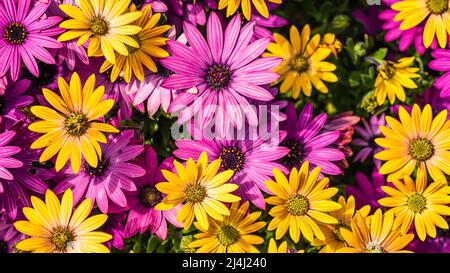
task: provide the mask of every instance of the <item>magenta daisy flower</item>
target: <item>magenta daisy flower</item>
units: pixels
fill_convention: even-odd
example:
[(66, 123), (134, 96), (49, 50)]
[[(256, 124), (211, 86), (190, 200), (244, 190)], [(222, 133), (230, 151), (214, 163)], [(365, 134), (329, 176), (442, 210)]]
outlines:
[(382, 191), (381, 187), (386, 185), (383, 175), (379, 174), (378, 169), (374, 168), (371, 175), (371, 181), (364, 173), (360, 172), (356, 172), (356, 185), (346, 185), (346, 192), (348, 196), (353, 195), (355, 199), (356, 206), (357, 210), (366, 205), (370, 205), (372, 212), (381, 207), (377, 201), (387, 195)]
[[(263, 17), (258, 13), (253, 12), (251, 18), (255, 23), (254, 39), (266, 38), (270, 38), (273, 43), (274, 41), (273, 34), (270, 28), (281, 28), (285, 26), (289, 23), (286, 19), (280, 16), (270, 13), (268, 18)], [(275, 4), (268, 2), (267, 5), (269, 12), (279, 7), (279, 4)]]
[[(248, 99), (254, 99), (262, 101), (268, 101), (273, 99), (273, 95), (261, 85), (269, 84), (279, 78), (278, 74), (272, 71), (282, 61), (277, 58), (260, 58), (270, 41), (267, 37), (254, 42), (250, 42), (254, 33), (254, 22), (248, 23), (241, 28), (241, 20), (239, 15), (235, 16), (229, 23), (224, 32), (218, 16), (213, 11), (208, 19), (206, 40), (195, 26), (189, 23), (184, 22), (184, 31), (190, 47), (176, 41), (168, 41), (168, 46), (171, 56), (160, 60), (161, 64), (175, 73), (163, 82), (162, 86), (169, 89), (180, 90), (196, 87), (198, 91), (196, 95), (190, 92), (181, 92), (174, 100), (169, 108), (169, 112), (184, 111), (178, 118), (178, 123), (184, 123), (202, 109), (202, 124), (208, 124), (216, 115), (216, 125), (220, 132), (226, 132), (226, 128), (231, 125), (240, 129), (244, 124), (244, 115), (250, 124), (257, 125), (258, 123), (255, 109), (249, 105)], [(229, 120), (231, 124), (225, 122), (224, 116)]]
[[(364, 162), (369, 156), (374, 155), (383, 149), (377, 145), (374, 140), (382, 135), (379, 126), (386, 126), (385, 120), (385, 116), (383, 112), (378, 118), (376, 115), (371, 116), (369, 123), (364, 119), (362, 119), (362, 126), (360, 125), (355, 127), (356, 131), (360, 137), (353, 139), (352, 144), (361, 148), (356, 155), (353, 162)], [(373, 161), (376, 167), (379, 168), (381, 167), (381, 161), (373, 157)]]
[(73, 192), (74, 204), (83, 198), (89, 198), (97, 204), (102, 213), (107, 213), (109, 207), (108, 200), (121, 207), (127, 206), (127, 201), (123, 190), (131, 191), (135, 191), (136, 187), (132, 179), (145, 175), (145, 170), (135, 164), (127, 162), (141, 154), (144, 148), (140, 145), (129, 145), (134, 132), (130, 130), (121, 132), (118, 136), (109, 136), (107, 144), (100, 144), (102, 151), (102, 159), (96, 168), (91, 167), (88, 163), (83, 163), (83, 169), (78, 174), (74, 174), (68, 166), (62, 171), (67, 176), (55, 187), (55, 193), (63, 193), (67, 188), (71, 188)]
[(5, 75), (9, 69), (12, 80), (17, 81), (22, 63), (23, 62), (28, 70), (35, 76), (39, 77), (39, 71), (36, 59), (49, 64), (55, 64), (54, 57), (46, 50), (49, 48), (60, 48), (63, 46), (51, 36), (57, 35), (57, 25), (63, 18), (54, 16), (43, 19), (42, 17), (50, 4), (38, 4), (33, 7), (31, 5), (32, 0), (23, 0), (19, 1), (13, 0), (5, 0), (0, 3), (0, 33), (0, 52), (2, 52), (2, 58), (0, 62), (0, 76)]
[(4, 95), (8, 82), (6, 77), (0, 77), (0, 95)]
[(180, 32), (183, 26), (184, 21), (188, 22), (194, 25), (198, 25), (205, 26), (207, 18), (207, 14), (205, 9), (217, 9), (217, 5), (216, 0), (164, 0), (167, 5), (168, 9), (168, 15), (169, 23), (175, 25)]
[(39, 72), (39, 76), (37, 77), (32, 74), (28, 71), (24, 71), (23, 78), (29, 79), (31, 82), (30, 87), (27, 93), (33, 95), (38, 94), (42, 94), (42, 89), (45, 88), (52, 90), (58, 90), (58, 78), (64, 76), (64, 70), (62, 65), (57, 63), (53, 64), (47, 64), (39, 61), (38, 66)]
[(9, 77), (4, 77), (3, 82), (5, 85), (5, 89), (4, 93), (0, 95), (0, 122), (1, 128), (9, 129), (11, 125), (18, 121), (26, 118), (26, 115), (19, 109), (29, 105), (33, 102), (33, 98), (31, 96), (23, 95), (30, 85), (30, 80), (24, 79), (14, 82), (7, 78)]
[[(422, 241), (418, 238), (415, 239), (405, 248), (412, 251), (415, 253), (450, 253), (450, 231), (446, 230), (439, 229), (436, 238), (428, 238), (424, 241)], [(447, 221), (448, 223), (448, 218)]]
[(429, 64), (430, 68), (436, 71), (444, 72), (445, 74), (436, 79), (434, 86), (441, 90), (440, 97), (450, 97), (450, 50), (444, 49), (437, 49), (431, 52), (434, 59)]
[(166, 4), (163, 2), (167, 0), (143, 0), (142, 8), (143, 7), (147, 5), (151, 5), (152, 11), (158, 13), (163, 13), (167, 12), (168, 8)]
[[(59, 64), (66, 63), (67, 67), (70, 71), (73, 71), (77, 62), (80, 61), (85, 64), (89, 64), (89, 59), (86, 50), (87, 46), (84, 44), (78, 47), (76, 39), (71, 41), (61, 42), (62, 47), (58, 49), (53, 49), (50, 51), (53, 55), (57, 56), (57, 61)], [(60, 4), (68, 4), (73, 6), (77, 6), (76, 0), (50, 0), (50, 5), (46, 13), (52, 16), (58, 16), (62, 18), (68, 18), (67, 16), (59, 7)], [(59, 28), (59, 32), (57, 35), (61, 34), (66, 30)]]
[[(21, 147), (9, 145), (11, 141), (17, 133), (14, 131), (7, 131), (0, 134), (0, 179), (9, 180), (13, 180), (14, 178), (13, 174), (11, 173), (9, 169), (19, 168), (23, 166), (23, 163), (15, 158), (12, 157), (21, 151)], [(2, 188), (0, 184), (0, 193)]]
[(26, 238), (25, 237), (25, 236), (17, 231), (14, 227), (13, 224), (3, 223), (2, 217), (0, 215), (0, 254), (5, 253), (10, 253), (14, 252), (14, 245), (19, 241)]
[(112, 213), (108, 214), (108, 219), (105, 223), (102, 228), (103, 231), (111, 235), (113, 238), (104, 244), (110, 249), (113, 247), (119, 250), (123, 250), (124, 248), (124, 229), (125, 227), (124, 222), (126, 218), (127, 214), (124, 212), (121, 212), (117, 213)]
[(160, 239), (165, 240), (167, 236), (167, 221), (177, 227), (182, 227), (182, 224), (176, 220), (176, 216), (181, 206), (181, 205), (169, 210), (164, 211), (153, 209), (165, 196), (155, 188), (155, 184), (165, 180), (161, 171), (162, 169), (173, 170), (173, 158), (168, 158), (163, 161), (160, 167), (158, 167), (157, 155), (151, 146), (146, 145), (144, 156), (139, 158), (137, 163), (146, 170), (146, 175), (135, 179), (137, 190), (126, 194), (128, 204), (131, 209), (129, 213), (125, 228), (125, 237), (129, 238), (137, 233), (144, 234), (149, 228), (151, 234), (156, 234)]
[[(442, 97), (441, 96), (441, 90), (436, 89), (436, 87), (434, 87), (426, 89), (422, 95), (416, 97), (416, 101), (421, 107), (425, 107), (428, 104), (430, 104), (435, 115), (439, 113), (444, 110), (450, 111), (450, 96)], [(446, 118), (450, 120), (450, 116)]]
[[(389, 8), (380, 13), (380, 19), (386, 22), (382, 26), (383, 30), (386, 30), (385, 39), (386, 42), (392, 42), (399, 39), (399, 48), (401, 51), (405, 51), (413, 44), (414, 44), (416, 51), (421, 55), (425, 54), (426, 48), (423, 41), (424, 22), (415, 27), (411, 28), (407, 30), (400, 30), (401, 21), (394, 21), (394, 19), (399, 12)], [(383, 3), (389, 7), (401, 0), (384, 0)], [(437, 42), (435, 37), (430, 47), (433, 49), (437, 48)]]
[(312, 104), (308, 103), (302, 110), (298, 118), (294, 105), (288, 104), (286, 112), (288, 118), (285, 122), (281, 123), (280, 129), (286, 131), (287, 135), (283, 142), (281, 142), (281, 146), (288, 147), (290, 152), (279, 161), (289, 169), (295, 167), (299, 169), (304, 161), (309, 161), (311, 170), (320, 165), (322, 174), (337, 175), (342, 173), (341, 168), (335, 162), (345, 159), (345, 154), (334, 146), (333, 146), (340, 137), (340, 132), (336, 130), (333, 131), (321, 132), (327, 120), (327, 116), (324, 112), (313, 119), (313, 113)]
[[(261, 190), (265, 192), (269, 192), (264, 182), (270, 178), (275, 167), (284, 172), (288, 172), (287, 168), (276, 162), (285, 156), (289, 153), (289, 149), (285, 147), (277, 146), (258, 137), (256, 140), (213, 140), (205, 139), (196, 141), (196, 140), (181, 139), (176, 141), (176, 145), (178, 149), (173, 152), (174, 155), (184, 160), (191, 158), (197, 159), (204, 150), (207, 154), (210, 162), (217, 159), (221, 158), (221, 170), (234, 170), (234, 175), (229, 181), (238, 185), (239, 189), (235, 192), (245, 200), (249, 200), (256, 206), (261, 209), (265, 209), (265, 202)], [(284, 139), (285, 134), (283, 131), (279, 138)]]

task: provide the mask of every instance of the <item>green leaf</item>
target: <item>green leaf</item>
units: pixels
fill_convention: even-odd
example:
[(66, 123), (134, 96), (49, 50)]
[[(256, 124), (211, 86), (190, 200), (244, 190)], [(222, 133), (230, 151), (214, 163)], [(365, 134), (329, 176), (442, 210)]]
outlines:
[(153, 236), (148, 240), (147, 245), (146, 252), (149, 253), (153, 253), (155, 250), (157, 246), (160, 241), (160, 240), (157, 236)]

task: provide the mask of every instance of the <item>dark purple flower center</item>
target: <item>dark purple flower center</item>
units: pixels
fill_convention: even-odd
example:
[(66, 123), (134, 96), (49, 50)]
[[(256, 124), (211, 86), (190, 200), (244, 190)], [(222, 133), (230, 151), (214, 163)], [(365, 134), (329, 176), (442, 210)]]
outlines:
[(46, 87), (55, 82), (56, 82), (59, 75), (59, 66), (56, 64), (48, 64), (41, 62), (40, 61), (38, 65), (39, 73), (39, 77), (36, 77), (33, 75), (27, 70), (26, 75), (26, 77), (32, 81), (31, 87), (32, 86), (34, 86), (39, 88), (40, 89)]
[(217, 91), (219, 91), (224, 88), (228, 86), (231, 80), (231, 78), (232, 74), (230, 70), (226, 65), (218, 64), (214, 64), (213, 66), (209, 67), (209, 69), (206, 76), (206, 81), (209, 87)]
[(161, 192), (160, 192), (153, 186), (148, 186), (141, 189), (140, 190), (139, 197), (141, 201), (141, 202), (145, 207), (149, 207), (152, 208), (162, 201), (163, 197)]
[(290, 151), (282, 160), (283, 163), (286, 167), (291, 168), (300, 166), (303, 160), (304, 154), (304, 148), (302, 144), (295, 140), (285, 140), (281, 145), (290, 149)]
[(20, 23), (16, 22), (15, 23), (11, 23), (7, 26), (6, 26), (4, 30), (3, 37), (6, 41), (10, 43), (10, 44), (19, 45), (23, 44), (28, 34), (25, 27)]
[(169, 77), (173, 74), (175, 74), (172, 71), (166, 68), (159, 63), (156, 64), (158, 70), (157, 74), (161, 79), (165, 79)]
[(107, 169), (109, 165), (109, 161), (105, 159), (106, 160), (99, 161), (97, 167), (94, 167), (90, 166), (86, 161), (83, 166), (84, 169), (90, 176), (101, 177)]
[(223, 148), (220, 154), (221, 162), (221, 167), (226, 170), (232, 170), (236, 172), (241, 171), (244, 166), (245, 159), (243, 153), (237, 148), (231, 147), (233, 148)]
[(1, 116), (4, 112), (4, 102), (2, 97), (0, 97), (0, 114)]
[(3, 240), (0, 240), (0, 253), (8, 253), (8, 247), (7, 243)]

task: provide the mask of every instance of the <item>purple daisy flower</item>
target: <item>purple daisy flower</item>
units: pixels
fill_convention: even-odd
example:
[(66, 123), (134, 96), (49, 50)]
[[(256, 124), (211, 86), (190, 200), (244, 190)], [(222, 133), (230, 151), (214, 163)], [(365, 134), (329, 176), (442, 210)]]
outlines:
[(327, 121), (327, 116), (324, 112), (313, 119), (313, 113), (312, 104), (308, 103), (302, 110), (298, 118), (294, 105), (288, 104), (286, 112), (288, 118), (285, 122), (281, 123), (280, 129), (287, 132), (287, 136), (281, 144), (281, 146), (288, 147), (290, 151), (287, 155), (280, 160), (288, 169), (295, 167), (299, 169), (304, 161), (309, 161), (311, 170), (320, 165), (322, 174), (337, 175), (342, 174), (342, 169), (337, 166), (335, 162), (345, 159), (345, 154), (332, 145), (340, 138), (340, 132), (336, 130), (324, 132), (320, 132)]
[(112, 235), (112, 239), (104, 244), (107, 246), (110, 250), (113, 247), (119, 250), (123, 250), (124, 248), (124, 227), (125, 229), (124, 222), (125, 220), (127, 215), (124, 211), (119, 213), (112, 213), (108, 214), (108, 219), (102, 228), (103, 231), (111, 235)]
[(141, 154), (144, 148), (140, 145), (128, 145), (134, 133), (132, 130), (127, 130), (114, 137), (115, 136), (109, 135), (107, 144), (100, 144), (102, 151), (102, 160), (95, 169), (88, 164), (83, 162), (83, 169), (77, 175), (72, 172), (71, 168), (67, 167), (62, 171), (66, 177), (55, 187), (55, 193), (62, 193), (68, 188), (72, 188), (74, 199), (74, 204), (83, 198), (91, 198), (92, 202), (97, 204), (102, 213), (107, 213), (109, 206), (108, 201), (110, 200), (118, 206), (124, 207), (128, 204), (123, 190), (131, 191), (135, 191), (136, 187), (134, 183), (131, 179), (145, 175), (145, 170), (138, 166), (128, 162)]
[(144, 156), (139, 158), (137, 163), (146, 170), (146, 175), (135, 179), (137, 191), (127, 193), (127, 200), (128, 204), (131, 209), (129, 213), (125, 228), (125, 236), (128, 238), (138, 233), (143, 234), (150, 228), (150, 234), (156, 234), (160, 239), (165, 240), (167, 236), (167, 221), (177, 227), (182, 227), (182, 223), (178, 222), (176, 218), (178, 211), (181, 207), (180, 205), (170, 210), (162, 211), (153, 208), (164, 198), (164, 195), (156, 189), (155, 184), (164, 180), (161, 170), (173, 170), (173, 158), (166, 158), (159, 167), (156, 154), (152, 147), (146, 144)]
[(31, 5), (32, 0), (23, 0), (19, 1), (13, 0), (5, 0), (0, 3), (0, 33), (0, 51), (3, 54), (0, 63), (0, 76), (5, 75), (9, 69), (12, 80), (17, 81), (22, 63), (23, 62), (28, 70), (35, 76), (39, 77), (39, 70), (35, 58), (50, 65), (55, 63), (54, 57), (48, 52), (46, 48), (60, 48), (63, 46), (51, 36), (58, 35), (58, 27), (56, 26), (63, 18), (56, 16), (49, 17), (45, 19), (41, 18), (50, 4), (38, 4), (33, 7)]
[(163, 2), (166, 0), (143, 0), (142, 8), (143, 7), (147, 5), (151, 5), (152, 11), (158, 13), (163, 13), (167, 12), (168, 8), (166, 4)]
[[(428, 238), (424, 241), (419, 240), (421, 239), (415, 238), (407, 247), (407, 249), (412, 251), (415, 253), (450, 253), (450, 235), (448, 230), (438, 230), (438, 234), (436, 238)], [(448, 221), (450, 219), (447, 219), (447, 223)]]
[(39, 62), (38, 65), (39, 72), (39, 76), (37, 77), (32, 74), (28, 71), (23, 71), (22, 77), (31, 81), (30, 87), (26, 93), (33, 95), (38, 94), (42, 94), (42, 89), (44, 88), (52, 90), (58, 90), (58, 78), (64, 76), (64, 70), (62, 65), (57, 63), (53, 64), (49, 64), (41, 62)]
[[(435, 115), (439, 113), (444, 110), (450, 111), (450, 96), (445, 97), (441, 97), (441, 90), (435, 89), (437, 88), (433, 86), (432, 88), (427, 88), (421, 96), (417, 96), (416, 101), (421, 107), (423, 107), (428, 104), (430, 104)], [(450, 116), (446, 118), (450, 120)]]
[[(50, 52), (55, 56), (57, 56), (57, 60), (58, 64), (66, 63), (67, 67), (70, 71), (73, 71), (76, 65), (77, 60), (78, 60), (87, 65), (89, 64), (89, 59), (86, 50), (87, 46), (85, 45), (88, 43), (78, 46), (76, 40), (70, 40), (72, 41), (61, 42), (62, 47), (58, 49), (52, 49)], [(46, 13), (51, 16), (58, 16), (62, 18), (68, 18), (67, 16), (59, 7), (60, 4), (68, 4), (73, 6), (77, 6), (77, 5), (75, 0), (50, 0), (50, 5)], [(60, 33), (57, 34), (62, 34), (65, 30), (59, 27)]]
[(4, 94), (0, 94), (0, 120), (1, 128), (7, 129), (13, 124), (18, 121), (26, 118), (26, 115), (20, 111), (20, 108), (30, 105), (33, 101), (33, 99), (31, 96), (23, 95), (30, 85), (30, 81), (26, 79), (23, 79), (16, 82), (11, 81), (8, 77), (4, 77), (3, 82), (5, 85)]
[(355, 199), (356, 206), (357, 210), (366, 205), (370, 205), (372, 212), (381, 207), (377, 200), (386, 196), (386, 194), (382, 191), (381, 187), (386, 185), (383, 175), (379, 174), (378, 169), (374, 168), (371, 175), (371, 180), (362, 172), (356, 172), (356, 186), (348, 185), (346, 187), (346, 192), (348, 196), (353, 195)]
[(371, 36), (376, 36), (381, 30), (382, 21), (381, 21), (379, 17), (380, 13), (379, 8), (375, 6), (371, 6), (366, 10), (368, 11), (365, 11), (361, 9), (356, 9), (352, 11), (352, 17), (359, 22), (364, 26), (364, 32)]
[(436, 71), (444, 72), (445, 74), (436, 79), (434, 86), (441, 90), (440, 97), (450, 97), (450, 50), (444, 49), (437, 49), (431, 52), (434, 59), (429, 64), (430, 68)]
[(185, 21), (190, 23), (194, 25), (194, 26), (198, 25), (205, 26), (207, 19), (207, 14), (205, 9), (217, 9), (217, 4), (215, 0), (163, 0), (166, 4), (168, 8), (167, 15), (170, 24), (175, 25), (178, 31), (183, 31), (183, 24)]
[[(261, 86), (275, 81), (280, 76), (272, 71), (282, 60), (275, 58), (259, 58), (271, 40), (267, 38), (260, 39), (254, 42), (250, 42), (254, 32), (254, 22), (247, 23), (242, 29), (240, 16), (236, 15), (230, 22), (224, 33), (218, 16), (212, 11), (207, 24), (207, 41), (202, 35), (191, 23), (184, 22), (184, 30), (190, 47), (176, 41), (168, 41), (168, 46), (171, 56), (160, 60), (161, 64), (176, 73), (165, 80), (161, 86), (175, 90), (197, 88), (197, 95), (190, 92), (182, 92), (177, 96), (169, 107), (169, 112), (178, 112), (183, 111), (177, 119), (180, 124), (188, 120), (202, 109), (202, 124), (206, 125), (216, 115), (216, 128), (224, 135), (230, 125), (240, 129), (245, 124), (244, 116), (247, 117), (249, 123), (254, 126), (258, 124), (256, 112), (254, 108), (249, 105), (248, 99), (254, 99), (262, 101), (268, 101), (273, 99), (273, 95), (266, 89)], [(226, 124), (224, 116), (228, 118), (231, 124)]]
[[(17, 133), (14, 131), (7, 131), (0, 134), (0, 179), (9, 180), (13, 180), (14, 178), (13, 174), (7, 169), (19, 168), (23, 166), (23, 163), (17, 159), (12, 157), (21, 151), (21, 148), (17, 146), (8, 145)], [(0, 192), (2, 192), (2, 187), (0, 183)]]
[[(276, 162), (288, 154), (290, 149), (279, 146), (257, 137), (255, 140), (211, 140), (207, 139), (199, 140), (180, 139), (175, 142), (178, 149), (173, 152), (174, 155), (184, 160), (191, 158), (197, 159), (204, 150), (207, 154), (210, 161), (221, 158), (221, 170), (234, 170), (234, 175), (229, 181), (240, 186), (236, 193), (245, 200), (249, 200), (256, 206), (261, 209), (265, 209), (265, 202), (261, 190), (265, 192), (269, 192), (264, 182), (270, 179), (273, 169), (276, 168), (283, 172), (288, 172), (287, 168)], [(280, 132), (280, 142), (285, 138), (285, 132)]]
[(23, 239), (25, 239), (25, 236), (17, 231), (14, 227), (13, 224), (3, 223), (2, 217), (0, 215), (0, 254), (5, 253), (13, 253), (14, 251), (14, 247), (17, 242)]
[[(274, 43), (273, 32), (267, 28), (281, 28), (285, 26), (289, 23), (286, 19), (280, 16), (270, 13), (268, 18), (265, 18), (258, 13), (253, 12), (251, 18), (255, 23), (255, 28), (254, 35), (253, 39), (270, 38)], [(267, 5), (269, 12), (270, 12), (279, 7), (279, 4), (275, 4), (268, 2)]]
[[(32, 142), (37, 138), (37, 134), (32, 132), (27, 129), (28, 124), (19, 121), (10, 128), (12, 131), (7, 132), (10, 138), (8, 145), (12, 152), (18, 151), (13, 156), (15, 158), (3, 158), (10, 161), (9, 164), (16, 166), (8, 170), (11, 176), (0, 178), (0, 207), (5, 209), (10, 219), (15, 219), (21, 211), (20, 208), (30, 205), (30, 193), (44, 194), (48, 187), (44, 180), (53, 178), (50, 171), (33, 165), (34, 162), (38, 162), (39, 155), (39, 150), (32, 150), (30, 147)], [(7, 155), (0, 152), (0, 157), (6, 157)]]
[[(360, 138), (354, 138), (352, 142), (353, 145), (361, 147), (354, 159), (354, 162), (364, 162), (370, 155), (374, 155), (382, 150), (374, 141), (376, 138), (381, 136), (380, 126), (385, 126), (385, 116), (383, 112), (378, 118), (376, 115), (371, 116), (369, 124), (365, 119), (362, 119), (362, 126), (360, 125), (355, 127), (356, 132), (359, 134)], [(379, 168), (381, 167), (381, 161), (373, 157), (373, 161), (376, 167)]]
[[(383, 30), (386, 30), (385, 39), (386, 42), (391, 42), (400, 39), (399, 43), (399, 47), (400, 51), (405, 51), (414, 43), (417, 52), (421, 55), (425, 54), (426, 48), (424, 45), (423, 40), (424, 23), (417, 26), (404, 31), (400, 30), (401, 21), (394, 21), (394, 19), (399, 12), (389, 8), (380, 13), (380, 19), (386, 22), (382, 26)], [(384, 0), (383, 3), (389, 7), (401, 0)], [(430, 47), (433, 49), (437, 48), (437, 42), (435, 37)]]

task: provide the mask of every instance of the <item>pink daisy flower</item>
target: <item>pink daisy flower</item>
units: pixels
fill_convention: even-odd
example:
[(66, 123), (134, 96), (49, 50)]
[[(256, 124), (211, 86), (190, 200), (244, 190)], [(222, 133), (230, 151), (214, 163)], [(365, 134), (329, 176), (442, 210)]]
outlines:
[(181, 205), (170, 210), (162, 211), (153, 208), (164, 198), (164, 195), (156, 189), (155, 184), (165, 180), (161, 171), (162, 169), (173, 170), (173, 158), (166, 158), (159, 167), (156, 154), (152, 147), (146, 144), (144, 157), (140, 157), (137, 162), (141, 166), (147, 171), (144, 176), (135, 179), (137, 190), (126, 194), (128, 204), (131, 209), (129, 213), (125, 228), (125, 237), (129, 238), (138, 232), (142, 234), (150, 228), (150, 234), (156, 234), (161, 240), (165, 240), (167, 236), (167, 221), (173, 225), (181, 228), (183, 224), (176, 220), (176, 216)]
[(84, 197), (89, 198), (97, 204), (102, 213), (107, 213), (109, 206), (108, 201), (110, 200), (118, 206), (123, 207), (127, 206), (127, 201), (123, 190), (132, 191), (138, 190), (131, 179), (145, 175), (145, 170), (139, 166), (128, 162), (141, 154), (144, 148), (140, 145), (129, 145), (134, 132), (131, 130), (121, 132), (118, 136), (109, 136), (107, 144), (100, 144), (102, 151), (102, 160), (95, 169), (85, 162), (82, 169), (78, 174), (73, 174), (71, 168), (67, 167), (61, 171), (67, 176), (55, 187), (55, 193), (62, 193), (68, 188), (72, 188), (75, 204)]
[[(168, 46), (171, 56), (160, 61), (163, 65), (175, 73), (163, 82), (162, 87), (175, 90), (195, 88), (199, 91), (195, 95), (191, 92), (181, 92), (174, 100), (169, 108), (169, 112), (182, 112), (178, 118), (180, 124), (187, 121), (202, 109), (202, 124), (206, 125), (216, 116), (216, 127), (223, 136), (227, 129), (230, 125), (240, 129), (245, 123), (244, 115), (250, 124), (254, 126), (258, 124), (256, 111), (249, 103), (249, 99), (264, 101), (272, 100), (273, 96), (267, 89), (261, 86), (270, 83), (278, 79), (279, 75), (272, 71), (282, 61), (277, 58), (261, 58), (260, 55), (264, 52), (270, 41), (268, 37), (251, 42), (254, 32), (254, 22), (247, 23), (241, 29), (241, 20), (239, 15), (235, 16), (229, 23), (224, 32), (218, 16), (213, 11), (208, 19), (206, 40), (195, 26), (189, 23), (184, 22), (184, 31), (190, 47), (176, 41), (169, 41)], [(224, 121), (229, 120), (230, 124)]]
[(14, 82), (7, 78), (9, 77), (4, 77), (3, 82), (5, 86), (4, 93), (0, 95), (0, 122), (1, 128), (9, 129), (11, 125), (18, 121), (26, 118), (26, 115), (19, 109), (29, 105), (33, 102), (33, 97), (24, 94), (30, 85), (30, 80), (24, 79)]
[(47, 48), (60, 48), (63, 46), (51, 36), (58, 35), (58, 27), (56, 26), (63, 18), (56, 16), (49, 17), (45, 19), (41, 18), (50, 4), (38, 4), (31, 8), (31, 0), (3, 0), (0, 4), (0, 35), (0, 52), (2, 52), (2, 58), (0, 62), (0, 76), (5, 75), (9, 69), (12, 80), (17, 81), (22, 63), (23, 62), (28, 70), (35, 76), (39, 77), (39, 71), (36, 59), (49, 64), (55, 64), (54, 58), (47, 50)]

